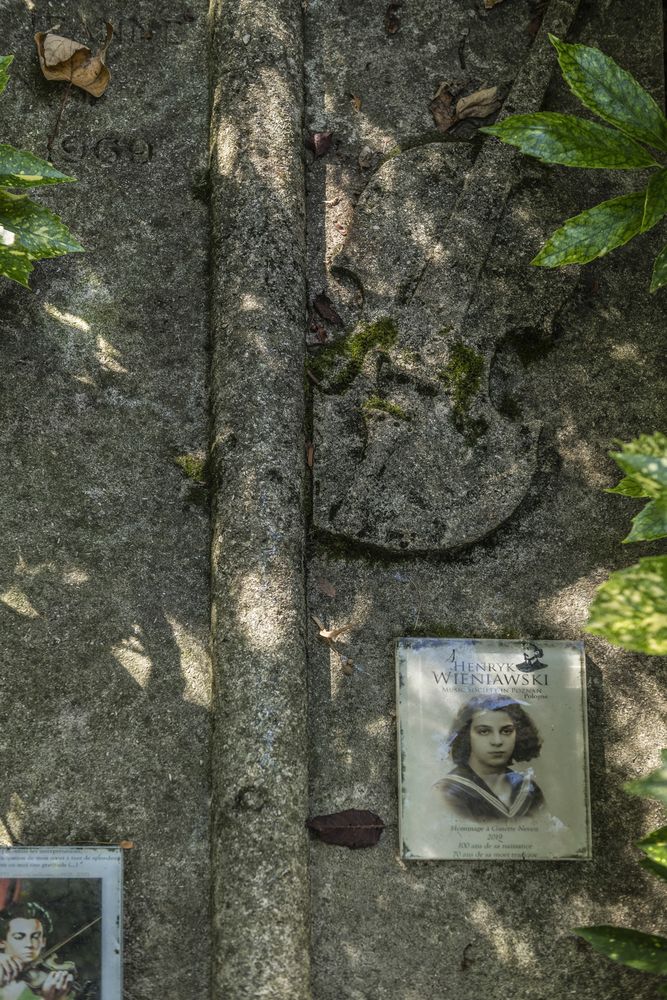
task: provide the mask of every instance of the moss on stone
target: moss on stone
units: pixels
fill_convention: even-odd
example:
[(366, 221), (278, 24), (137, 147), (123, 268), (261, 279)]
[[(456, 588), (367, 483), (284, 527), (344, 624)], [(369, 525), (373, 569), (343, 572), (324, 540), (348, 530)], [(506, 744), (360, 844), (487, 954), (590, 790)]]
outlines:
[(383, 399), (377, 395), (373, 395), (366, 400), (361, 407), (366, 414), (379, 413), (386, 414), (400, 420), (409, 421), (411, 418), (410, 414), (402, 407), (388, 400)]
[(207, 463), (205, 459), (194, 453), (188, 453), (175, 456), (174, 461), (188, 478), (194, 482), (200, 484), (205, 485), (207, 481)]
[(457, 342), (450, 348), (450, 357), (447, 365), (438, 371), (438, 376), (445, 384), (452, 399), (454, 425), (465, 437), (468, 444), (473, 444), (489, 429), (485, 418), (469, 419), (469, 413), (472, 403), (480, 388), (484, 366), (484, 360), (482, 356), (462, 342)]
[(460, 630), (460, 628), (450, 623), (439, 623), (428, 621), (417, 627), (407, 630), (403, 633), (406, 637), (425, 638), (465, 638), (469, 637), (468, 633)]
[(397, 332), (394, 322), (389, 317), (382, 317), (373, 323), (358, 327), (348, 336), (327, 347), (322, 349), (308, 360), (308, 366), (317, 380), (325, 383), (324, 391), (334, 394), (339, 394), (347, 390), (361, 372), (365, 359), (369, 352), (376, 348), (389, 348), (396, 342)]

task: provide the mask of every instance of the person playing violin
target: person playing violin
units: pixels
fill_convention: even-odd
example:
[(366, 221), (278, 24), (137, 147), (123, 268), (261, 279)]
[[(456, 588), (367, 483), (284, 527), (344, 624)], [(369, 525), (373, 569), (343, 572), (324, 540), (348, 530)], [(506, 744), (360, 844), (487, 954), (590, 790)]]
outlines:
[(52, 922), (49, 913), (34, 901), (14, 905), (0, 913), (0, 1000), (74, 1000), (75, 969), (72, 963), (65, 963), (58, 968), (58, 963), (48, 960), (40, 965), (39, 960), (46, 947), (46, 934), (52, 932)]

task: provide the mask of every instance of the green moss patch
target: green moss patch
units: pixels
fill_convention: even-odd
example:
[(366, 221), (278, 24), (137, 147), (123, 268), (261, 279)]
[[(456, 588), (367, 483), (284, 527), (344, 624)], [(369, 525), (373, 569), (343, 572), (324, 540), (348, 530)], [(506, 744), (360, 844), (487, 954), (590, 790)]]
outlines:
[(438, 376), (445, 384), (452, 399), (454, 424), (459, 431), (464, 434), (469, 444), (473, 444), (488, 428), (487, 422), (482, 418), (471, 420), (469, 414), (472, 403), (479, 391), (484, 369), (484, 358), (462, 342), (458, 342), (451, 347), (449, 360), (446, 366), (438, 371)]
[(387, 317), (382, 317), (373, 323), (357, 328), (348, 336), (321, 350), (308, 360), (308, 367), (318, 381), (323, 383), (323, 391), (334, 394), (343, 393), (350, 387), (361, 371), (366, 357), (371, 350), (379, 348), (391, 348), (397, 339), (397, 330), (392, 320)]
[(194, 453), (187, 453), (174, 457), (174, 462), (190, 480), (201, 485), (205, 485), (207, 481), (207, 464), (205, 459)]
[(400, 420), (407, 421), (411, 419), (410, 414), (403, 408), (397, 404), (391, 402), (376, 395), (370, 397), (363, 403), (362, 410), (367, 414), (371, 414), (375, 413), (382, 414), (386, 414)]

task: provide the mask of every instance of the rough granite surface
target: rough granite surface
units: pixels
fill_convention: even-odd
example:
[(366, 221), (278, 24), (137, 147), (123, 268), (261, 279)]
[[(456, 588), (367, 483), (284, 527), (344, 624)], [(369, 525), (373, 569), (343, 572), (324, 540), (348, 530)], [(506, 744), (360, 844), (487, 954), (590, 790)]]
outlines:
[[(307, 126), (333, 132), (331, 151), (308, 165), (309, 299), (325, 290), (344, 321), (340, 328), (313, 312), (307, 333), (312, 386), (313, 508), (308, 574), (310, 610), (328, 629), (350, 624), (334, 653), (310, 630), (311, 815), (362, 807), (379, 813), (388, 826), (377, 848), (359, 852), (312, 842), (313, 996), (318, 1000), (411, 1000), (515, 995), (527, 1000), (657, 998), (658, 981), (596, 957), (570, 931), (581, 924), (616, 923), (664, 932), (664, 887), (637, 868), (636, 841), (661, 822), (657, 806), (625, 795), (623, 782), (655, 766), (664, 737), (664, 661), (626, 653), (587, 638), (594, 861), (587, 863), (402, 862), (398, 854), (394, 638), (405, 635), (579, 638), (595, 588), (611, 570), (635, 562), (638, 553), (620, 545), (635, 510), (601, 491), (619, 478), (607, 454), (613, 438), (627, 439), (663, 425), (664, 301), (647, 293), (652, 258), (661, 246), (659, 233), (589, 266), (560, 273), (528, 269), (525, 264), (559, 223), (585, 206), (637, 187), (637, 177), (559, 170), (497, 154), (474, 143), (475, 121), (435, 138), (428, 105), (440, 82), (457, 78), (461, 93), (498, 82), (509, 90), (531, 58), (526, 30), (536, 7), (508, 0), (489, 11), (474, 1), (399, 6), (399, 30), (387, 35), (384, 5), (310, 3), (307, 19)], [(607, 50), (662, 100), (661, 7), (656, 2), (626, 3), (581, 3), (566, 36)], [(352, 379), (345, 348), (382, 317), (392, 321), (396, 337), (372, 345)], [(440, 374), (457, 357), (472, 360), (481, 374), (465, 409)], [(578, 110), (562, 83), (545, 77), (539, 101), (546, 108)], [(504, 189), (493, 173), (494, 156), (510, 183)], [(530, 110), (526, 91), (511, 110)], [(429, 41), (414, 58), (416, 40)]]
[(2, 703), (0, 833), (3, 846), (134, 842), (126, 853), (125, 996), (128, 1000), (182, 1000), (206, 995), (209, 977), (208, 911), (209, 535), (206, 489), (186, 476), (176, 459), (187, 454), (202, 462), (207, 449), (207, 208), (202, 183), (207, 148), (208, 84), (205, 72), (207, 33), (205, 4), (50, 3), (3, 0), (0, 4), (1, 51), (16, 55), (1, 106), (3, 140), (45, 156), (65, 85), (43, 80), (32, 34), (59, 25), (61, 33), (95, 46), (103, 39), (105, 18), (115, 26), (108, 57), (112, 78), (106, 94), (98, 100), (74, 89), (67, 102), (53, 147), (54, 164), (79, 182), (36, 191), (35, 198), (55, 209), (87, 249), (85, 254), (42, 262), (33, 273), (31, 291), (5, 281), (0, 285), (1, 398), (0, 552), (0, 698)]

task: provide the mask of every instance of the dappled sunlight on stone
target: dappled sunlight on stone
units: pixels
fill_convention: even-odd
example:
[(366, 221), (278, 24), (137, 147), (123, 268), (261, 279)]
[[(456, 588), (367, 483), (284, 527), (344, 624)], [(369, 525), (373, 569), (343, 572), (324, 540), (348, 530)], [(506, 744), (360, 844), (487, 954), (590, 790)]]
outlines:
[(20, 841), (22, 838), (26, 814), (26, 805), (21, 796), (14, 792), (10, 794), (9, 807), (4, 819), (4, 824), (13, 841)]
[(90, 580), (90, 574), (84, 570), (74, 567), (64, 571), (62, 577), (64, 583), (69, 586), (74, 587), (80, 586)]
[(130, 636), (112, 648), (111, 652), (117, 661), (130, 675), (140, 687), (145, 688), (149, 682), (152, 670), (152, 664), (150, 658), (145, 654), (143, 644), (136, 636)]
[(479, 900), (471, 904), (470, 913), (470, 922), (478, 928), (485, 936), (495, 951), (499, 960), (512, 966), (526, 970), (532, 967), (538, 968), (539, 962), (528, 940), (522, 939), (515, 925), (510, 926), (503, 923), (497, 911), (486, 902)]
[(180, 655), (180, 670), (183, 678), (184, 688), (183, 699), (196, 705), (207, 708), (210, 704), (211, 692), (211, 673), (209, 657), (202, 643), (198, 641), (186, 627), (174, 617), (167, 615), (166, 618), (171, 630)]
[(82, 332), (90, 332), (90, 324), (80, 317), (74, 314), (67, 312), (63, 312), (49, 302), (43, 304), (44, 311), (51, 317), (55, 319), (62, 324), (81, 331)]
[(118, 374), (128, 374), (128, 370), (117, 360), (120, 356), (120, 352), (115, 348), (104, 338), (100, 334), (97, 337), (97, 359), (102, 367), (111, 372)]
[(0, 595), (0, 601), (12, 610), (19, 614), (32, 619), (40, 617), (40, 613), (35, 609), (26, 595), (20, 588), (13, 586)]

